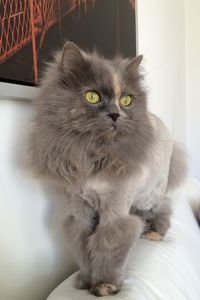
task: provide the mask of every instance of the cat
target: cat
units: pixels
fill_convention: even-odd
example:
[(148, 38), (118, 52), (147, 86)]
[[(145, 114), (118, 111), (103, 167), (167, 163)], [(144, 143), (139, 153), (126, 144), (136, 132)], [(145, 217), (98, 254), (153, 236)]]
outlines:
[(162, 121), (157, 117), (149, 112), (147, 108), (147, 96), (143, 84), (143, 75), (140, 70), (142, 55), (132, 58), (116, 57), (110, 60), (106, 59), (95, 52), (89, 53), (82, 50), (72, 42), (66, 42), (62, 50), (57, 53), (53, 62), (49, 64), (41, 82), (41, 91), (36, 103), (34, 124), (30, 142), (30, 154), (32, 167), (40, 174), (49, 178), (58, 184), (64, 190), (68, 204), (68, 210), (65, 225), (70, 246), (80, 269), (76, 282), (76, 286), (81, 289), (89, 289), (95, 296), (104, 296), (117, 293), (122, 286), (129, 255), (142, 235), (152, 239), (159, 239), (164, 237), (170, 225), (170, 202), (167, 196), (167, 191), (173, 188), (182, 181), (186, 173), (186, 169), (184, 152), (174, 143), (171, 136)]

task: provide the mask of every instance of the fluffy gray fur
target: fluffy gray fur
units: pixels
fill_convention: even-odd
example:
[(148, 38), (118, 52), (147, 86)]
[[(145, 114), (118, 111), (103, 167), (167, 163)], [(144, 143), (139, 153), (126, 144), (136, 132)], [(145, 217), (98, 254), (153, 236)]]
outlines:
[[(170, 207), (166, 192), (183, 178), (185, 173), (185, 164), (181, 150), (174, 146), (173, 141), (168, 131), (160, 119), (147, 111), (146, 94), (142, 84), (143, 77), (140, 72), (139, 67), (142, 57), (140, 56), (133, 59), (123, 59), (118, 57), (111, 60), (107, 60), (96, 53), (89, 54), (79, 49), (75, 44), (67, 42), (62, 51), (57, 54), (53, 63), (49, 64), (41, 84), (41, 91), (36, 103), (36, 114), (30, 144), (30, 150), (32, 166), (40, 174), (51, 178), (64, 189), (68, 203), (68, 214), (66, 224), (67, 234), (72, 250), (81, 269), (76, 283), (79, 288), (87, 288), (98, 297), (118, 292), (122, 284), (128, 257), (143, 231), (154, 230), (164, 236), (169, 226)], [(84, 94), (90, 90), (100, 93), (101, 100), (100, 104), (89, 104), (85, 99)], [(125, 95), (131, 95), (133, 100), (130, 106), (124, 107), (120, 106), (119, 99)], [(111, 117), (114, 113), (119, 117), (115, 122)]]

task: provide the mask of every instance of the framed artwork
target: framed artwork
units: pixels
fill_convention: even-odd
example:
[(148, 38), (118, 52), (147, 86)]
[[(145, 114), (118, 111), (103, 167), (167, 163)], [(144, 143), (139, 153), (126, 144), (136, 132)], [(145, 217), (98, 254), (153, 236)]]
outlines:
[[(109, 58), (119, 53), (125, 56), (132, 56), (136, 55), (136, 27), (135, 0), (0, 0), (0, 88), (6, 93), (7, 83), (13, 83), (24, 86), (31, 87), (37, 87), (45, 62), (51, 60), (54, 53), (57, 49), (61, 48), (65, 41), (69, 40), (74, 42), (82, 48), (88, 50), (96, 49)], [(34, 90), (29, 88), (28, 90)]]

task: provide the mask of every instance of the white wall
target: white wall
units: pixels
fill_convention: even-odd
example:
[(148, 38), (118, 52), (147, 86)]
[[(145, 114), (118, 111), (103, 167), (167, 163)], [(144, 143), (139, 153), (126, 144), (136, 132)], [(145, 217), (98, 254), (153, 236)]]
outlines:
[(186, 0), (186, 43), (185, 41), (186, 49), (186, 116), (187, 122), (186, 131), (186, 135), (188, 152), (190, 156), (190, 173), (195, 176), (200, 180), (200, 18), (199, 14), (200, 10), (200, 0)]
[(185, 23), (184, 8), (184, 0), (150, 0), (137, 0), (138, 10), (138, 30), (139, 34), (138, 39), (138, 51), (140, 54), (144, 54), (144, 66), (145, 64), (147, 74), (146, 79), (149, 90), (149, 106), (151, 111), (152, 111), (162, 118), (173, 134), (175, 138), (184, 143), (185, 141), (185, 95), (184, 90), (185, 82), (184, 73), (185, 75), (184, 30)]
[(200, 4), (200, 0), (153, 0), (149, 1), (145, 0), (138, 0), (138, 26), (139, 32), (138, 47), (139, 52), (144, 54), (147, 73), (147, 84), (150, 90), (149, 97), (150, 109), (162, 118), (168, 126), (175, 138), (185, 144), (189, 157), (189, 171), (191, 175), (196, 177), (200, 180), (200, 101), (200, 23), (199, 18)]

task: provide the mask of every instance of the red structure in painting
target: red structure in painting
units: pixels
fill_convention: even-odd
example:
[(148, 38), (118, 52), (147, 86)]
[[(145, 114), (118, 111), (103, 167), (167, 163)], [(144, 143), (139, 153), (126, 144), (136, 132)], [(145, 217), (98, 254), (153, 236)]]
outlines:
[(131, 4), (134, 9), (135, 7), (135, 0), (130, 0), (130, 4)]
[(59, 33), (61, 36), (61, 18), (67, 15), (72, 11), (81, 5), (84, 5), (84, 11), (87, 12), (87, 2), (92, 1), (95, 5), (95, 0), (1, 0), (0, 3), (0, 63), (1, 63), (14, 54), (29, 42), (32, 42), (32, 48), (34, 68), (34, 76), (36, 84), (38, 80), (37, 53), (36, 38), (40, 33), (40, 38), (39, 47), (42, 47), (45, 35), (49, 28), (58, 22), (59, 24)]

